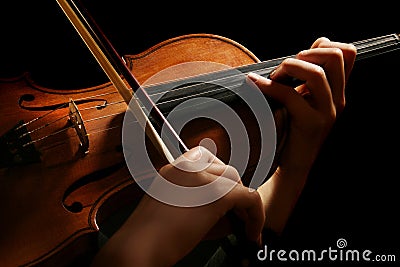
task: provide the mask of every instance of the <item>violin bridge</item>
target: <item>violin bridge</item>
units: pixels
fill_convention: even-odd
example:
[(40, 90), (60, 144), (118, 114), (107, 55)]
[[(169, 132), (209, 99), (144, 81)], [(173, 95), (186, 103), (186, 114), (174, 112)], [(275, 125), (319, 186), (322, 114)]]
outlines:
[(77, 106), (74, 101), (70, 98), (69, 105), (69, 118), (76, 131), (80, 141), (81, 150), (82, 150), (85, 155), (89, 152), (89, 141), (85, 126), (80, 113)]

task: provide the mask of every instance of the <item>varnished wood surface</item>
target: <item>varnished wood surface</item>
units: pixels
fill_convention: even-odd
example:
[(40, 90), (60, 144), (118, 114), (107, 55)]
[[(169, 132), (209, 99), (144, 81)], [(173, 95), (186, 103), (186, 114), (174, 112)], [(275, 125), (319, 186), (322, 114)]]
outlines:
[[(346, 237), (352, 248), (372, 248), (389, 253), (398, 251), (399, 221), (395, 215), (399, 202), (396, 183), (397, 158), (392, 156), (393, 148), (398, 147), (398, 132), (395, 127), (398, 117), (398, 59), (398, 54), (388, 55), (355, 67), (347, 92), (347, 108), (324, 148), (312, 172), (307, 186), (287, 228), (284, 238), (285, 244), (298, 249), (333, 246), (338, 237)], [(289, 54), (307, 47), (315, 37), (323, 35), (335, 40), (352, 41), (397, 31), (397, 9), (389, 6), (365, 6), (361, 17), (356, 16), (360, 10), (335, 6), (330, 11), (316, 12), (306, 12), (312, 8), (302, 3), (302, 8), (293, 6), (288, 11), (287, 6), (273, 7), (267, 2), (263, 4), (237, 8), (231, 11), (201, 8), (194, 12), (192, 8), (182, 12), (170, 5), (158, 20), (146, 9), (147, 22), (152, 19), (158, 23), (158, 27), (153, 27), (137, 17), (138, 6), (118, 7), (121, 3), (106, 7), (92, 3), (102, 25), (108, 25), (106, 31), (123, 55), (135, 55), (168, 38), (189, 33), (209, 32), (228, 37), (243, 44), (261, 60)], [(104, 75), (68, 24), (59, 12), (55, 2), (51, 4), (34, 1), (2, 3), (9, 11), (1, 17), (2, 40), (1, 45), (0, 73), (6, 77), (14, 77), (27, 70), (31, 72), (34, 80), (44, 87), (56, 90), (84, 88), (101, 84), (107, 80)], [(31, 196), (35, 195), (35, 188), (27, 188), (34, 182), (27, 182), (21, 190)], [(6, 224), (10, 232), (15, 232), (14, 225)], [(0, 124), (2, 131), (6, 129), (5, 125), (2, 119)], [(22, 204), (3, 204), (5, 208)], [(26, 176), (36, 176), (34, 169)], [(290, 27), (282, 27), (284, 19)], [(379, 23), (374, 19), (381, 14)], [(30, 246), (24, 242), (21, 247)], [(6, 96), (0, 98), (4, 103)], [(38, 208), (32, 204), (33, 211)], [(6, 239), (0, 236), (0, 242)], [(9, 203), (3, 198), (2, 203)], [(53, 181), (49, 176), (44, 178)]]

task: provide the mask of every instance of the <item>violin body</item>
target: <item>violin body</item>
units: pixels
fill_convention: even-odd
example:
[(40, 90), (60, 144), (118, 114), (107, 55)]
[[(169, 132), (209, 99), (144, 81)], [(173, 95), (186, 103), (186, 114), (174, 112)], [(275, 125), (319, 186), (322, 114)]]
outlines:
[[(0, 80), (0, 94), (2, 101), (0, 108), (1, 164), (0, 175), (1, 201), (0, 212), (5, 219), (0, 220), (0, 226), (3, 232), (0, 238), (0, 256), (3, 266), (66, 266), (83, 255), (94, 254), (97, 248), (97, 238), (102, 222), (118, 210), (139, 200), (143, 192), (134, 182), (126, 166), (121, 141), (121, 131), (126, 105), (111, 83), (105, 83), (94, 87), (71, 90), (59, 90), (42, 87), (34, 82), (27, 73), (19, 77)], [(193, 34), (167, 40), (139, 54), (125, 56), (126, 63), (140, 83), (144, 83), (157, 73), (164, 73), (151, 82), (158, 83), (214, 71), (223, 66), (236, 67), (259, 62), (258, 58), (243, 46), (227, 38), (209, 34)], [(229, 139), (222, 127), (210, 121), (195, 120), (179, 133), (188, 147), (196, 146), (203, 138), (210, 138), (217, 144), (219, 157), (226, 162), (229, 158)], [(248, 120), (252, 152), (246, 174), (250, 175), (258, 161), (259, 138), (256, 123)], [(284, 139), (285, 111), (279, 108), (274, 111), (277, 129), (278, 145)], [(156, 170), (168, 162), (150, 145), (149, 149)], [(186, 62), (213, 62), (218, 64), (202, 64), (203, 68), (184, 68)], [(173, 72), (161, 72), (180, 63), (182, 68)], [(235, 109), (246, 117), (246, 112), (237, 104)]]
[[(0, 197), (2, 201), (1, 212), (6, 220), (1, 220), (0, 225), (3, 229), (7, 229), (2, 236), (0, 244), (0, 254), (3, 266), (17, 266), (34, 265), (45, 262), (53, 266), (61, 266), (66, 260), (87, 248), (95, 247), (95, 239), (92, 235), (98, 230), (96, 219), (99, 215), (99, 209), (111, 194), (120, 190), (133, 182), (128, 173), (123, 167), (124, 160), (120, 148), (120, 130), (110, 130), (102, 134), (94, 134), (90, 139), (89, 153), (81, 152), (79, 139), (74, 128), (65, 131), (35, 143), (40, 158), (32, 162), (11, 164), (2, 168), (0, 182), (3, 192)], [(53, 105), (68, 102), (70, 98), (83, 97), (96, 91), (113, 90), (106, 85), (86, 90), (61, 92), (35, 86), (26, 75), (12, 81), (2, 81), (0, 90), (2, 99), (7, 99), (7, 103), (1, 106), (2, 134), (12, 128), (20, 120), (26, 122), (49, 112)], [(50, 135), (69, 126), (68, 108), (61, 108), (40, 120), (39, 126), (53, 123), (42, 130), (31, 134), (32, 139)], [(101, 125), (95, 123), (91, 126), (87, 124), (88, 130), (107, 127), (121, 121), (122, 115), (102, 120)], [(31, 101), (20, 100), (28, 95)], [(70, 251), (65, 251), (65, 247), (71, 247)], [(110, 112), (97, 110), (96, 113)], [(89, 118), (91, 112), (85, 112)], [(109, 97), (106, 101), (113, 101)]]

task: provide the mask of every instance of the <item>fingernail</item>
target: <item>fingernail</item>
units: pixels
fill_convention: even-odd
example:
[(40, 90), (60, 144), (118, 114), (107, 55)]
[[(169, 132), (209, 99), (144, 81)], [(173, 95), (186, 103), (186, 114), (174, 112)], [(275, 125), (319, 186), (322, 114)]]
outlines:
[(253, 81), (253, 82), (257, 82), (261, 77), (261, 76), (253, 72), (249, 72), (247, 75), (247, 77)]

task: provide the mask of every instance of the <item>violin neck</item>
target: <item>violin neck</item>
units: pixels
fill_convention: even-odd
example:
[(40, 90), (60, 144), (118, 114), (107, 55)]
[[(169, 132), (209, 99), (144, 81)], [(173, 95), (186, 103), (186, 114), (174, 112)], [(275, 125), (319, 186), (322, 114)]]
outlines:
[(400, 35), (395, 33), (387, 35), (378, 37), (351, 43), (356, 46), (357, 50), (357, 55), (356, 60), (364, 59), (367, 58), (379, 55), (396, 50), (400, 48)]
[[(384, 54), (393, 51), (400, 49), (400, 35), (395, 33), (390, 34), (378, 37), (363, 40), (351, 43), (357, 48), (357, 52), (356, 61), (363, 59), (372, 57)], [(295, 57), (295, 55), (290, 55), (292, 56), (287, 56), (278, 58), (240, 67), (237, 69), (244, 73), (255, 72), (260, 75), (266, 77), (285, 59)]]
[[(184, 90), (170, 90), (170, 88), (179, 88), (181, 81), (173, 81), (145, 88), (152, 96), (162, 92), (170, 91), (159, 100), (158, 106), (163, 113), (167, 114), (179, 104), (193, 94), (195, 96), (201, 95), (207, 97), (212, 97), (220, 100), (226, 103), (230, 103), (239, 99), (235, 94), (236, 91), (240, 91), (241, 86), (245, 83), (245, 75), (237, 75), (239, 72), (245, 74), (250, 72), (254, 72), (262, 76), (266, 77), (285, 59), (291, 57), (295, 57), (295, 55), (290, 56), (282, 57), (241, 66), (235, 69), (230, 69), (202, 75), (204, 80), (210, 81), (211, 83), (199, 83), (197, 77), (187, 79), (187, 84), (191, 84)], [(396, 50), (400, 48), (400, 38), (398, 34), (391, 34), (383, 36), (359, 41), (353, 43), (357, 49), (357, 55), (356, 60), (358, 60), (380, 55)], [(226, 81), (230, 84), (226, 84), (219, 82), (218, 86), (211, 85), (213, 81)], [(231, 90), (220, 89), (225, 86)], [(270, 104), (274, 105), (274, 101), (270, 101)], [(222, 78), (230, 77), (230, 79), (222, 79)]]

